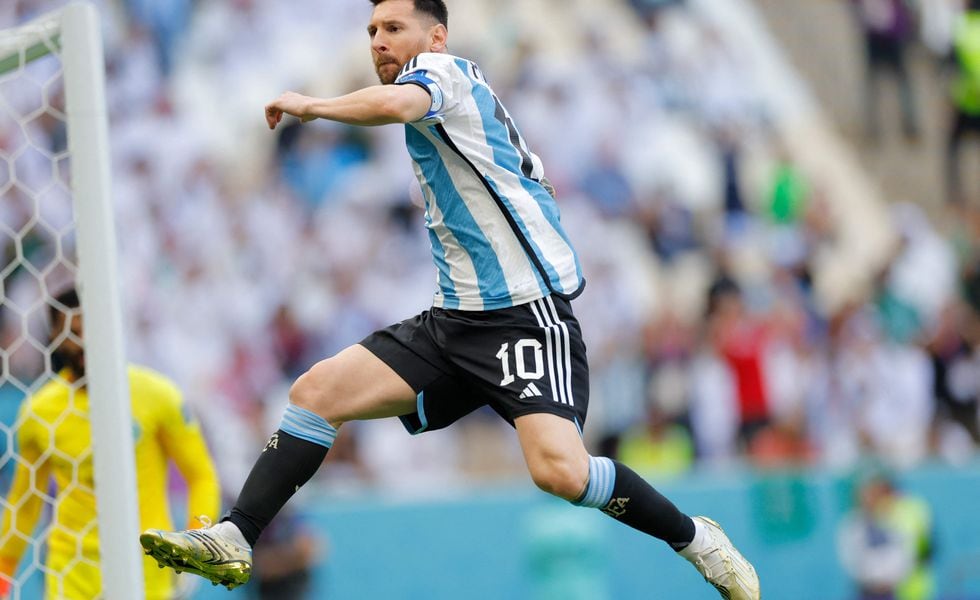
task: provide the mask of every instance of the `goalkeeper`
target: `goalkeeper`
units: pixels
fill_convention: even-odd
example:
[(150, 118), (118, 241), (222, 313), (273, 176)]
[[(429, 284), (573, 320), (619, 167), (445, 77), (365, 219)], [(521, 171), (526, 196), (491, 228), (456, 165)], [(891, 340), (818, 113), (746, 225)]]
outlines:
[[(82, 321), (78, 296), (72, 289), (56, 297), (56, 302), (72, 312), (70, 316), (52, 307), (50, 311), (54, 369), (59, 369), (55, 377), (24, 402), (18, 420), (17, 441), (20, 454), (0, 530), (0, 597), (7, 597), (19, 562), (24, 554), (49, 493), (53, 495), (53, 522), (47, 541), (45, 565), (45, 597), (77, 600), (101, 597), (102, 593), (92, 455), (92, 438), (89, 417), (90, 404), (85, 383), (85, 355), (81, 345)], [(131, 399), (139, 507), (142, 527), (172, 528), (167, 491), (168, 460), (173, 461), (188, 484), (188, 514), (215, 518), (220, 507), (219, 486), (214, 466), (197, 421), (192, 418), (177, 387), (164, 377), (143, 367), (130, 366), (128, 371)], [(148, 557), (144, 559), (145, 599), (166, 600), (174, 595), (173, 572), (159, 569)]]

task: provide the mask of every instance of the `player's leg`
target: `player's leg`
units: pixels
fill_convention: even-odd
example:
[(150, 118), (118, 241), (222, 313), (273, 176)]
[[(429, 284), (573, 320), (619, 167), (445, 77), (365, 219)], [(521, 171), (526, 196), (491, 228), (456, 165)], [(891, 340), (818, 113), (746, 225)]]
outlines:
[(349, 421), (397, 416), (413, 411), (417, 396), (408, 383), (387, 364), (363, 346), (355, 344), (331, 358), (319, 362), (299, 378), (290, 389), (289, 401), (278, 430), (270, 438), (248, 477), (228, 518), (242, 533), (249, 546), (253, 546), (261, 533), (290, 497), (315, 474), (331, 446), (341, 425)]
[(753, 570), (714, 523), (702, 518), (691, 519), (628, 467), (607, 458), (590, 457), (582, 441), (580, 428), (585, 422), (589, 398), (589, 370), (580, 328), (568, 301), (551, 296), (520, 306), (477, 314), (443, 311), (433, 323), (447, 341), (449, 358), (496, 411), (516, 427), (531, 477), (541, 489), (579, 505), (597, 508), (625, 524), (664, 541), (697, 565), (700, 572), (732, 600), (758, 599), (758, 583)]
[(145, 531), (140, 539), (145, 551), (156, 559), (160, 565), (194, 573), (231, 588), (246, 582), (251, 573), (251, 548), (263, 530), (286, 502), (316, 472), (333, 443), (340, 425), (347, 421), (409, 414), (416, 410), (418, 399), (416, 391), (424, 389), (425, 385), (446, 375), (445, 370), (438, 367), (438, 350), (425, 332), (426, 312), (416, 317), (374, 333), (357, 345), (348, 348), (332, 358), (320, 362), (299, 378), (290, 391), (290, 399), (277, 432), (272, 435), (252, 469), (229, 516), (215, 527), (179, 532)]
[(708, 582), (717, 588), (724, 598), (731, 600), (757, 600), (760, 596), (758, 579), (752, 565), (741, 555), (716, 523), (704, 517), (689, 517), (627, 466), (608, 458), (589, 456), (574, 422), (559, 416), (545, 412), (518, 417), (514, 422), (532, 480), (543, 490), (580, 506), (594, 508), (635, 529), (664, 541), (695, 566)]
[(599, 509), (606, 514), (640, 531), (664, 541), (677, 551), (687, 547), (695, 537), (695, 522), (629, 468), (608, 458), (589, 456), (575, 424), (567, 419), (547, 413), (525, 415), (516, 419), (515, 423), (523, 453), (532, 479), (541, 489), (578, 505)]
[[(439, 322), (452, 344), (453, 357), (479, 384), (495, 410), (515, 425), (532, 479), (544, 490), (567, 500), (600, 508), (626, 524), (667, 542), (677, 549), (685, 547), (694, 538), (695, 526), (692, 520), (629, 469), (609, 459), (590, 457), (583, 444), (579, 427), (584, 424), (589, 400), (589, 369), (580, 327), (569, 302), (548, 296), (525, 305), (474, 316), (451, 313)], [(614, 498), (623, 501), (623, 506), (613, 507)]]
[(139, 537), (145, 551), (162, 565), (199, 575), (231, 589), (248, 581), (251, 571), (251, 549), (261, 533), (283, 506), (316, 472), (333, 443), (339, 426), (346, 421), (402, 415), (416, 409), (416, 395), (411, 386), (389, 365), (362, 345), (355, 345), (315, 365), (291, 387), (289, 401), (278, 430), (273, 433), (252, 469), (231, 512), (224, 521), (208, 529), (177, 532), (148, 530)]

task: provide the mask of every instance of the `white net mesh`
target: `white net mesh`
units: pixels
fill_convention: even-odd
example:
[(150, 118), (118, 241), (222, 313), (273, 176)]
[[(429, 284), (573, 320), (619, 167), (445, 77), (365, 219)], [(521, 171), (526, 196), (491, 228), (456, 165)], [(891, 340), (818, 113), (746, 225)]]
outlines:
[[(53, 350), (66, 339), (82, 343), (67, 331), (51, 336), (49, 314), (68, 311), (54, 298), (75, 283), (77, 268), (69, 172), (63, 82), (56, 18), (0, 33), (0, 361), (0, 437), (4, 442), (0, 468), (0, 487), (5, 523), (13, 522), (0, 539), (0, 567), (20, 553), (20, 568), (13, 583), (11, 598), (38, 598), (45, 577), (55, 597), (70, 595), (62, 585), (63, 575), (81, 565), (96, 567), (84, 549), (87, 539), (94, 537), (95, 517), (68, 525), (52, 517), (64, 503), (81, 494), (93, 494), (91, 454), (89, 447), (70, 447), (78, 438), (78, 427), (88, 427), (85, 408), (75, 404), (75, 393), (81, 382), (65, 386), (67, 402), (61, 412), (52, 416), (20, 411), (25, 402), (57, 377)], [(77, 539), (76, 552), (65, 552), (59, 561), (47, 560), (51, 544), (63, 546), (69, 539)], [(31, 504), (40, 508), (39, 525), (27, 534), (23, 524), (31, 521)], [(20, 447), (28, 430), (33, 441), (31, 452)], [(26, 492), (17, 494), (17, 472), (27, 484)]]

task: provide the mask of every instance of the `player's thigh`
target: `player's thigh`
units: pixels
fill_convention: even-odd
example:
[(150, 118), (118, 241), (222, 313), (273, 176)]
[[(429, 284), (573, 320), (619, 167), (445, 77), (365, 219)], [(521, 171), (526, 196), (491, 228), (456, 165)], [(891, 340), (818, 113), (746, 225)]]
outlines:
[(571, 500), (580, 497), (588, 482), (589, 456), (577, 427), (573, 421), (557, 415), (542, 412), (524, 415), (515, 419), (515, 426), (527, 466), (533, 480), (542, 489), (558, 496)]
[(331, 358), (321, 361), (313, 366), (296, 381), (290, 391), (290, 402), (318, 414), (337, 428), (346, 421), (391, 417), (409, 413), (415, 409), (416, 395), (411, 386), (391, 367), (362, 345), (357, 344), (347, 348)]
[(408, 433), (415, 435), (425, 432), (439, 430), (447, 427), (485, 405), (487, 401), (477, 388), (464, 377), (446, 375), (438, 378), (425, 386), (418, 394), (414, 412), (399, 416)]

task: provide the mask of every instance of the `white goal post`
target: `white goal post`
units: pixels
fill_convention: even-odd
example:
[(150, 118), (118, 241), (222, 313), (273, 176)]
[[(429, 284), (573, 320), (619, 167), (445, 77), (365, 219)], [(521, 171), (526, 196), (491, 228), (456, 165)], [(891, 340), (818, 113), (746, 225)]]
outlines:
[[(67, 137), (67, 158), (70, 162), (70, 192), (74, 214), (77, 257), (77, 282), (84, 314), (87, 387), (91, 401), (91, 419), (103, 597), (109, 600), (143, 599), (142, 557), (138, 541), (139, 514), (137, 505), (133, 430), (123, 346), (121, 307), (116, 277), (116, 244), (110, 183), (104, 59), (98, 11), (89, 3), (76, 2), (20, 27), (0, 32), (0, 79), (28, 68), (28, 64), (50, 54), (59, 58), (64, 92), (64, 114), (53, 108), (44, 108), (64, 121)], [(2, 378), (9, 378), (9, 356), (4, 355)], [(0, 302), (4, 302), (7, 291), (0, 277)], [(13, 174), (13, 158), (0, 154)], [(15, 260), (24, 260), (24, 249), (17, 249)], [(9, 271), (1, 262), (0, 271)], [(58, 252), (64, 252), (59, 241)]]

